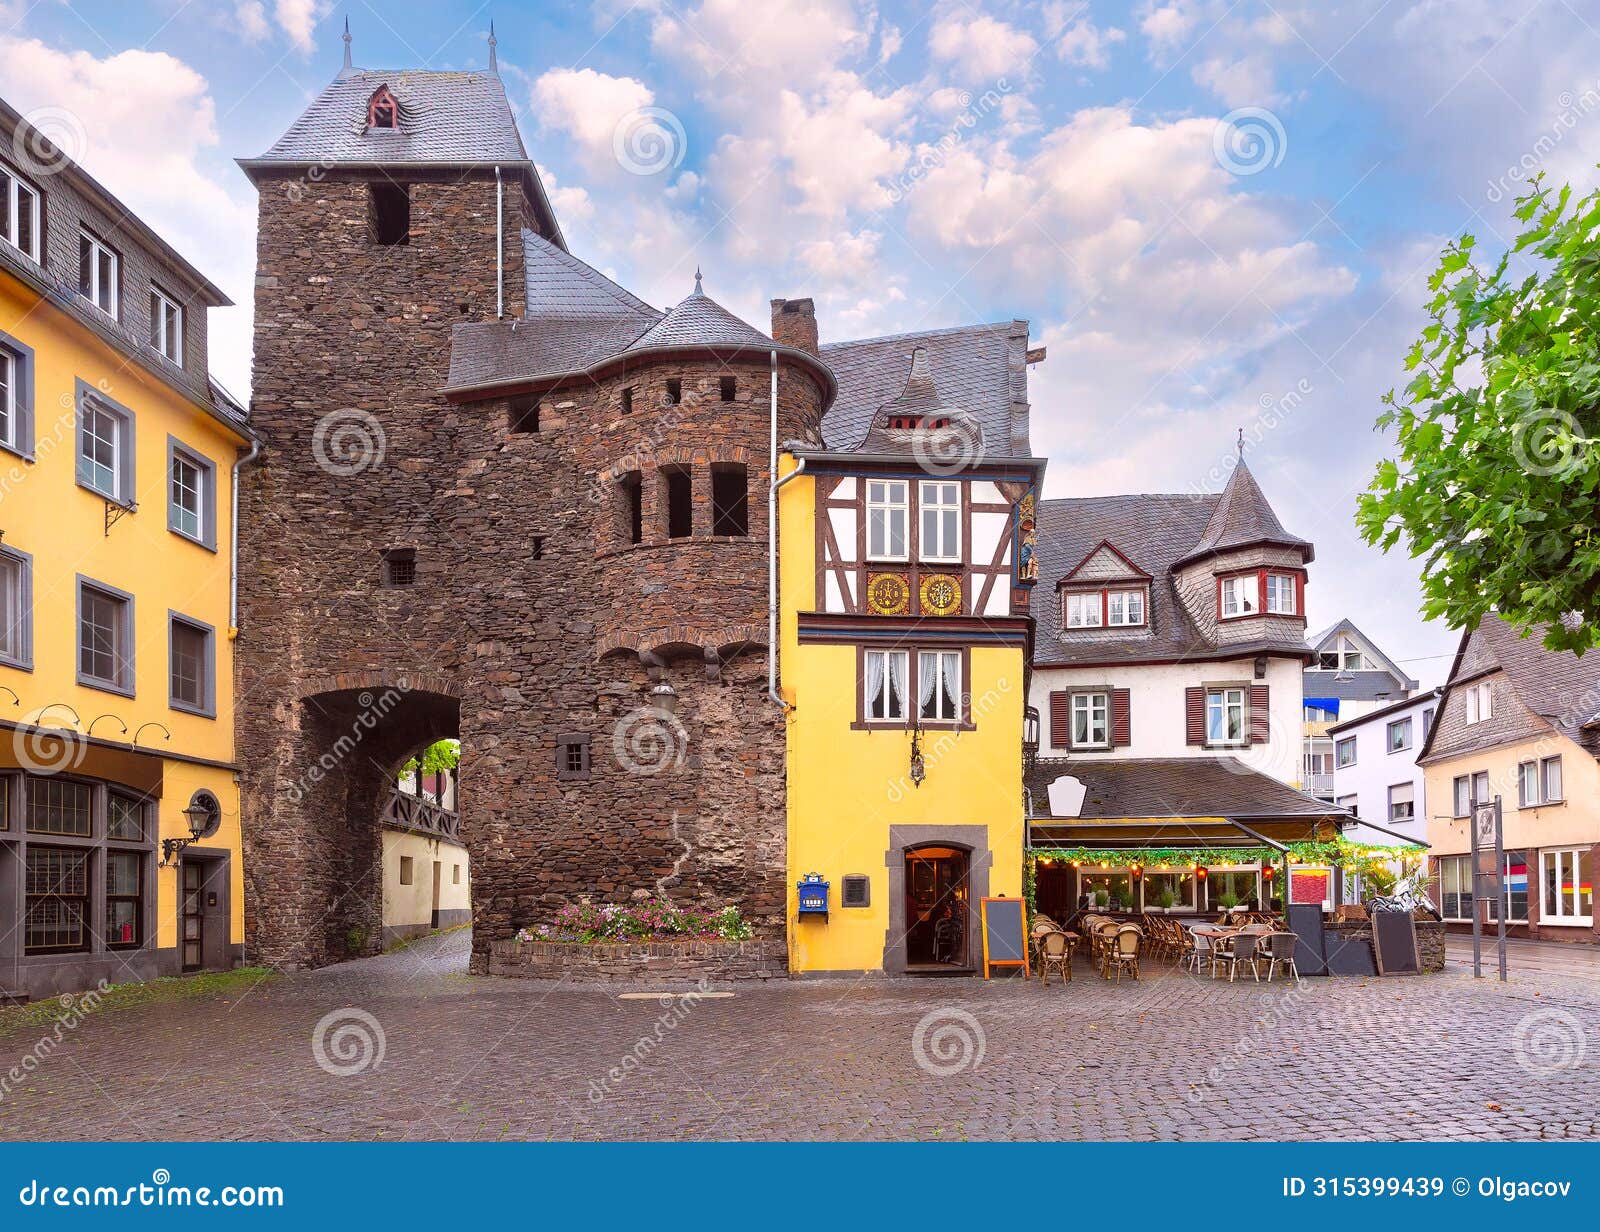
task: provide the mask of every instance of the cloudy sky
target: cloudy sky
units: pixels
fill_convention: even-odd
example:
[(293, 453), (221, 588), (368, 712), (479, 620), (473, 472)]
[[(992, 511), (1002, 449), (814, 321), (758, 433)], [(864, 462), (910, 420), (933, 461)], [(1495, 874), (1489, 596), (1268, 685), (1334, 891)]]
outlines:
[(814, 296), (825, 340), (1024, 317), (1049, 357), (1032, 371), (1033, 443), (1050, 457), (1049, 494), (1215, 490), (1244, 428), (1249, 462), (1288, 527), (1318, 544), (1308, 599), (1313, 627), (1348, 614), (1428, 684), (1441, 677), (1455, 635), (1419, 622), (1413, 562), (1364, 549), (1352, 528), (1354, 496), (1387, 446), (1371, 425), (1417, 326), (1427, 275), (1444, 238), (1469, 229), (1491, 246), (1504, 244), (1518, 178), (1533, 168), (1590, 188), (1600, 156), (1600, 6), (1593, 0), (1171, 0), (873, 4), (848, 0), (602, 0), (595, 4), (286, 0), (0, 0), (0, 87), (242, 305), (213, 315), (216, 374), (247, 392), (255, 195), (231, 159), (264, 151), (339, 67), (347, 15), (358, 66), (468, 69), (487, 65), (487, 23), (496, 20), (501, 72), (574, 251), (659, 306), (681, 299), (700, 264), (710, 293), (759, 326), (770, 296)]

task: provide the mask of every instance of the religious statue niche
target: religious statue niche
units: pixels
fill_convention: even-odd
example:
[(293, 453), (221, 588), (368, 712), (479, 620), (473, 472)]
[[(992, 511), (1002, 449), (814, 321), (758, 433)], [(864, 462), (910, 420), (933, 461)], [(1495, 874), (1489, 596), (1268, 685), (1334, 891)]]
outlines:
[(1017, 536), (1017, 584), (1023, 586), (1030, 586), (1038, 581), (1039, 569), (1036, 553), (1036, 492), (1031, 489), (1018, 501), (1016, 514)]

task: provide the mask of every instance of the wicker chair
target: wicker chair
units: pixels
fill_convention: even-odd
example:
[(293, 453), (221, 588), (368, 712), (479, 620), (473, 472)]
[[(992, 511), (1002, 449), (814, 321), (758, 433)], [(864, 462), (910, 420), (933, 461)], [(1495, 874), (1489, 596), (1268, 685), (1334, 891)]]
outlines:
[(1053, 969), (1061, 974), (1063, 982), (1072, 982), (1072, 947), (1071, 940), (1064, 931), (1052, 930), (1042, 934), (1038, 939), (1038, 952), (1041, 983), (1048, 983), (1049, 974)]
[(1297, 966), (1295, 955), (1298, 938), (1294, 932), (1280, 932), (1270, 933), (1264, 940), (1268, 965), (1268, 983), (1272, 981), (1275, 972), (1281, 967), (1289, 974), (1293, 975), (1298, 984), (1301, 979)]
[(1123, 970), (1128, 970), (1136, 981), (1139, 977), (1139, 958), (1144, 938), (1144, 932), (1136, 925), (1126, 924), (1118, 927), (1106, 951), (1102, 973), (1103, 977), (1109, 979), (1111, 971), (1115, 970), (1118, 984)]
[(1116, 921), (1102, 918), (1095, 925), (1091, 935), (1091, 959), (1098, 966), (1104, 967), (1105, 958), (1113, 943), (1116, 933), (1121, 926)]

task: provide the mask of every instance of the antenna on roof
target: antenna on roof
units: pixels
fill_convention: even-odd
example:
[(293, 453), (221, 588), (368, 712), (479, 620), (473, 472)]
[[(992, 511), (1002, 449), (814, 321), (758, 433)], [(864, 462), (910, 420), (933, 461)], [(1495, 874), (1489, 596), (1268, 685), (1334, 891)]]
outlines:
[(344, 22), (344, 30), (342, 38), (344, 46), (342, 73), (349, 73), (353, 72), (352, 57), (352, 40), (349, 27), (349, 20), (347, 15)]
[(489, 70), (498, 74), (497, 55), (497, 39), (495, 34), (494, 23), (491, 19), (488, 41), (489, 55)]

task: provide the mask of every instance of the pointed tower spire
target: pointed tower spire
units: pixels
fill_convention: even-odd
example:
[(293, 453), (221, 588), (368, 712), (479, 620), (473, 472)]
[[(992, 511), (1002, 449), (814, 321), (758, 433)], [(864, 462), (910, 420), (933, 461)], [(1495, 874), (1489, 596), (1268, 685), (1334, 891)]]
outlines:
[(702, 277), (701, 268), (697, 265), (695, 276), (695, 286), (692, 294), (695, 296), (703, 296)]
[(349, 27), (349, 20), (347, 15), (344, 22), (344, 29), (342, 40), (344, 44), (342, 74), (349, 74), (353, 72), (352, 55), (352, 39)]
[(497, 40), (493, 20), (491, 19), (488, 42), (489, 54), (489, 67), (491, 72), (498, 73), (497, 54)]
[(1243, 430), (1241, 426), (1238, 430), (1238, 436), (1236, 446), (1237, 455), (1242, 461), (1244, 449)]

